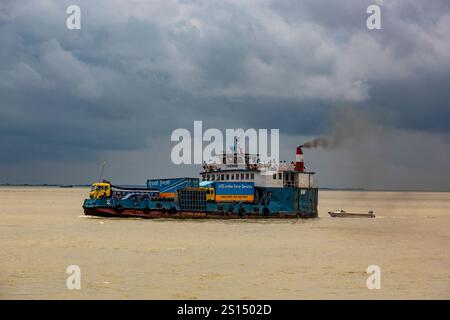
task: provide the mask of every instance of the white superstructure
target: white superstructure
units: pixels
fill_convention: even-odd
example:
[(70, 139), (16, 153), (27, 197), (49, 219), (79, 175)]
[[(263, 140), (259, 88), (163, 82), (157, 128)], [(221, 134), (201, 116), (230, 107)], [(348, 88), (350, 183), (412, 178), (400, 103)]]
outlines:
[(273, 187), (282, 188), (286, 187), (309, 188), (315, 188), (314, 172), (308, 172), (304, 170), (303, 153), (301, 147), (297, 147), (296, 158), (296, 162), (282, 162), (278, 163), (270, 161), (267, 163), (261, 163), (258, 154), (251, 154), (245, 153), (237, 147), (233, 153), (225, 153), (217, 155), (215, 160), (209, 163), (205, 163), (203, 167), (204, 171), (201, 174), (201, 181), (225, 181), (254, 182), (255, 187)]

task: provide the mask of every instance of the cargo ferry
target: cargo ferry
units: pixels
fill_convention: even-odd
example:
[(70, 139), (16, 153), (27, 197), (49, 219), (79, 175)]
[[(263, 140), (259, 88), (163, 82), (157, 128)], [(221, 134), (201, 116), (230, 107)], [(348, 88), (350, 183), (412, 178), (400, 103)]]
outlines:
[(85, 215), (112, 217), (171, 218), (217, 219), (288, 218), (313, 218), (318, 216), (318, 190), (314, 178), (315, 173), (305, 170), (302, 147), (298, 146), (296, 150), (296, 160), (289, 163), (285, 162), (277, 163), (261, 163), (258, 154), (244, 153), (237, 148), (234, 152), (219, 154), (215, 160), (205, 164), (199, 178), (147, 179), (146, 187), (138, 188), (112, 185), (109, 181), (94, 183), (88, 199), (84, 200), (83, 207)]

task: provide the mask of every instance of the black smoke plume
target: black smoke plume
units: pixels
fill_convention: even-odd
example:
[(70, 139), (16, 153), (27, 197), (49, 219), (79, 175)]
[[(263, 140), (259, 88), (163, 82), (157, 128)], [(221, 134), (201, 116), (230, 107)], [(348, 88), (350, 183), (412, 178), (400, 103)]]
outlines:
[(379, 129), (374, 118), (367, 112), (361, 110), (357, 110), (353, 108), (343, 108), (333, 113), (331, 120), (331, 124), (329, 132), (321, 137), (316, 138), (303, 144), (303, 148), (313, 148), (334, 149), (338, 147), (343, 143), (349, 140), (358, 141), (366, 138), (367, 136), (372, 134)]

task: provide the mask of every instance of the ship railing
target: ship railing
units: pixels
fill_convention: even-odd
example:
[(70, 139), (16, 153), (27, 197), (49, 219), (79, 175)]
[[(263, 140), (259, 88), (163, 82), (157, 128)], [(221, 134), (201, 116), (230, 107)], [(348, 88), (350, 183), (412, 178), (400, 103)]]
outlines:
[(280, 163), (278, 167), (280, 171), (294, 171), (295, 169), (295, 165), (292, 163)]

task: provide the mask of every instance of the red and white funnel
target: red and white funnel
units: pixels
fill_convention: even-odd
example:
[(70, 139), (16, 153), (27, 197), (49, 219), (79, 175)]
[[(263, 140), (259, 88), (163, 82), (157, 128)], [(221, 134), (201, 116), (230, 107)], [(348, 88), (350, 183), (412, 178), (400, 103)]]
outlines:
[(304, 158), (302, 148), (302, 146), (298, 146), (300, 147), (297, 147), (296, 152), (295, 171), (301, 172), (304, 172)]

